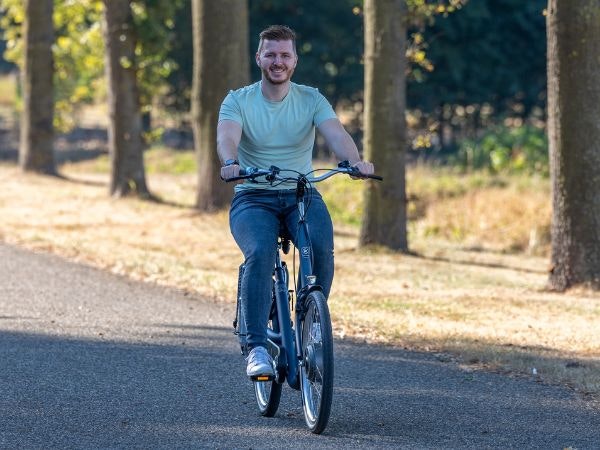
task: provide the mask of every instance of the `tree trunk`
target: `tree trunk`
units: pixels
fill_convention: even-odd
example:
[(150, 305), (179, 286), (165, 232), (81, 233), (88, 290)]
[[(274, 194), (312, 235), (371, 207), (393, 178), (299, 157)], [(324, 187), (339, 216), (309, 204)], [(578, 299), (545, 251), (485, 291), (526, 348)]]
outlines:
[(553, 209), (551, 236), (552, 246), (552, 268), (549, 278), (549, 287), (561, 291), (578, 284), (584, 284), (600, 289), (600, 72), (598, 68), (598, 49), (600, 45), (600, 5), (597, 0), (549, 0), (547, 20), (548, 64), (548, 127)]
[(109, 123), (108, 133), (111, 168), (110, 193), (114, 196), (121, 197), (133, 193), (145, 199), (150, 196), (146, 183), (143, 156), (142, 124), (136, 75), (135, 47), (136, 45), (132, 13), (129, 0), (104, 0), (105, 11), (104, 38), (106, 49), (106, 72), (108, 83)]
[(365, 193), (365, 205), (359, 245), (376, 244), (404, 252), (408, 251), (406, 220), (405, 157), (407, 141), (405, 117), (405, 74), (406, 60), (405, 56), (406, 34), (405, 14), (406, 8), (404, 0), (365, 0), (364, 6), (365, 18), (365, 84), (364, 149), (365, 159), (373, 162), (377, 172), (385, 178), (381, 183), (368, 181)]
[(231, 198), (232, 186), (223, 182), (220, 178), (220, 164), (216, 150), (216, 130), (220, 105), (228, 90), (240, 87), (247, 84), (249, 77), (248, 28), (248, 10), (246, 0), (222, 0), (218, 2), (209, 0), (192, 0), (192, 7), (194, 46), (193, 90), (192, 97), (192, 116), (195, 146), (198, 164), (198, 187), (196, 203), (197, 208), (204, 211), (214, 211), (227, 205)]
[(19, 156), (20, 167), (25, 171), (30, 171), (49, 174), (56, 174), (56, 169), (53, 150), (54, 130), (53, 126), (54, 106), (53, 72), (54, 73), (52, 47), (54, 41), (53, 18), (53, 0), (26, 0), (24, 4), (25, 12), (24, 33), (24, 64), (22, 76), (23, 96), (23, 110), (22, 114)]

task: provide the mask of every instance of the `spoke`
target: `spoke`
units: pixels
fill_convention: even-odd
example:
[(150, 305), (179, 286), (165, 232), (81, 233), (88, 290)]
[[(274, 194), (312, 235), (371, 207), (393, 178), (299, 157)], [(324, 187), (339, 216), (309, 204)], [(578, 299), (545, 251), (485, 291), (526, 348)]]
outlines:
[(323, 378), (323, 374), (318, 365), (316, 365), (316, 369), (318, 373), (319, 377), (320, 375), (320, 380), (321, 380), (325, 379)]
[(311, 385), (314, 396), (318, 397), (317, 400), (317, 405), (320, 405), (321, 391), (322, 390), (316, 387), (315, 388), (316, 383), (311, 381), (310, 383)]

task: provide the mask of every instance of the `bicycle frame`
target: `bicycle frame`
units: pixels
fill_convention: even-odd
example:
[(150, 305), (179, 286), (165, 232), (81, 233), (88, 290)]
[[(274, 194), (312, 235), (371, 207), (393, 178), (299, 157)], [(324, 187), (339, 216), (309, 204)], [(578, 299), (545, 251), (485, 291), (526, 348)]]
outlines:
[(276, 333), (268, 329), (268, 339), (280, 349), (287, 363), (286, 379), (289, 386), (296, 390), (300, 390), (299, 369), (299, 362), (302, 358), (301, 351), (301, 331), (298, 326), (304, 312), (303, 301), (312, 290), (322, 290), (321, 286), (315, 284), (316, 279), (313, 273), (313, 265), (312, 250), (308, 226), (305, 219), (305, 208), (304, 197), (306, 190), (306, 180), (301, 178), (298, 182), (297, 191), (297, 204), (299, 215), (299, 232), (297, 238), (296, 247), (299, 251), (299, 281), (296, 294), (294, 330), (291, 325), (288, 286), (285, 271), (281, 258), (281, 242), (277, 249), (274, 273), (274, 294), (277, 305), (277, 310), (280, 332)]

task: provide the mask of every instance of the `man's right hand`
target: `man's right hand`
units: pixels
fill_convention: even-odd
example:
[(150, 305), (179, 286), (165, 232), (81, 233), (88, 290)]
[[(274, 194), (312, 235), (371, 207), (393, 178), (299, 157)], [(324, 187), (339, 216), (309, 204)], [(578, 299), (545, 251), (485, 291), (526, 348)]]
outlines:
[(220, 174), (222, 179), (225, 180), (239, 176), (240, 166), (237, 164), (232, 164), (225, 166), (221, 167), (221, 171)]

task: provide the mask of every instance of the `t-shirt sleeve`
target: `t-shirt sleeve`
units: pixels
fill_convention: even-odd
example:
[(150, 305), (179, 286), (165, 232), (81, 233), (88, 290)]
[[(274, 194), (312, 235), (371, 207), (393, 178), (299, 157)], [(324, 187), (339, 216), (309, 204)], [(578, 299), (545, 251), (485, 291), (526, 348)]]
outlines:
[(323, 95), (317, 92), (315, 113), (314, 118), (314, 125), (317, 127), (322, 123), (327, 120), (337, 117), (331, 105)]
[(235, 98), (233, 91), (230, 91), (223, 101), (221, 105), (218, 118), (219, 122), (223, 120), (231, 120), (243, 125), (243, 121), (241, 113), (240, 105)]

